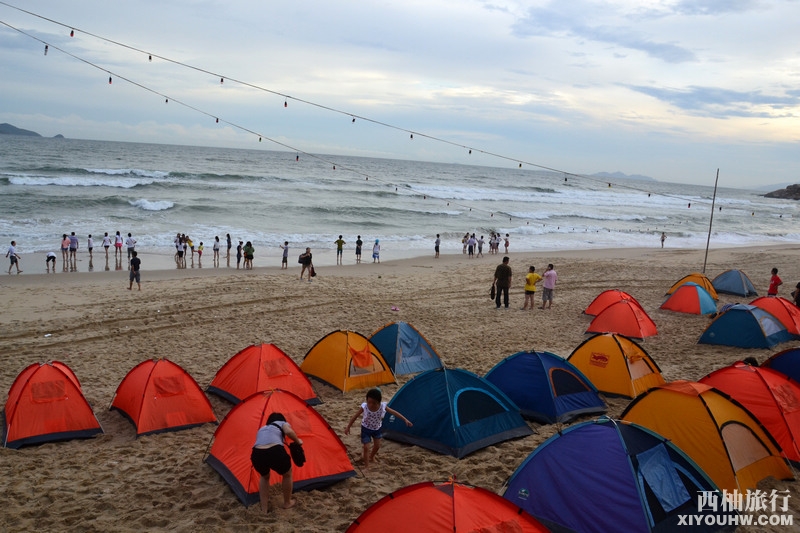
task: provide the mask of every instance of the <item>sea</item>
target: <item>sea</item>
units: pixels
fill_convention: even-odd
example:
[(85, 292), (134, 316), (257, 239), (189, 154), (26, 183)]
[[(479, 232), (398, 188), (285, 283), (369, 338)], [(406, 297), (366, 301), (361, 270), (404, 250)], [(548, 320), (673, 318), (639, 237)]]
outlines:
[(172, 256), (175, 233), (186, 233), (209, 254), (215, 238), (247, 241), (255, 246), (256, 266), (279, 264), (280, 245), (288, 240), (292, 257), (310, 246), (316, 263), (335, 262), (334, 241), (342, 234), (349, 256), (359, 234), (364, 242), (364, 258), (369, 262), (374, 241), (380, 241), (382, 260), (432, 254), (437, 233), (442, 237), (441, 253), (460, 253), (465, 232), (487, 239), (492, 232), (509, 236), (511, 252), (659, 246), (662, 231), (670, 248), (705, 248), (710, 229), (711, 248), (764, 244), (797, 243), (800, 238), (797, 201), (764, 198), (759, 191), (719, 187), (714, 198), (714, 170), (710, 169), (706, 185), (576, 175), (510, 165), (496, 167), (248, 149), (215, 148), (0, 135), (0, 244), (16, 240), (20, 254), (58, 252), (62, 234), (75, 232), (84, 248), (90, 233), (99, 247), (104, 233), (133, 233), (138, 250)]

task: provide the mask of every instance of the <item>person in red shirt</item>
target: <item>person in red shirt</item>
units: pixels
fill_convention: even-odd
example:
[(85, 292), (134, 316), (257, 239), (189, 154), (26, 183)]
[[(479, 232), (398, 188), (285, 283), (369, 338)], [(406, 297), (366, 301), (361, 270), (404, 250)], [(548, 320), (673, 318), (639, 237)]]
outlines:
[(778, 268), (773, 268), (771, 272), (772, 274), (770, 281), (767, 296), (777, 296), (778, 292), (778, 286), (782, 285), (782, 281), (778, 274)]

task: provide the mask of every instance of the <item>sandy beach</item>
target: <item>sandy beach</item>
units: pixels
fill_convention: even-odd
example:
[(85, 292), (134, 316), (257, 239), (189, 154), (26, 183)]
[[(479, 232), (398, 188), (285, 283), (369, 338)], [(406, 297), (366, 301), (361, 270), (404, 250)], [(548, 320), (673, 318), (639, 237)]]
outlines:
[[(344, 427), (364, 397), (365, 391), (342, 392), (314, 381), (315, 388), (323, 403), (316, 408), (345, 442), (358, 475), (324, 490), (297, 493), (298, 506), (290, 510), (275, 509), (265, 517), (257, 506), (243, 507), (224, 480), (202, 461), (217, 425), (136, 438), (132, 423), (108, 409), (118, 384), (131, 368), (147, 358), (166, 357), (185, 368), (204, 389), (227, 359), (250, 344), (274, 343), (299, 363), (317, 340), (335, 329), (349, 329), (368, 335), (389, 322), (403, 320), (413, 324), (432, 343), (448, 367), (458, 367), (483, 375), (504, 357), (523, 350), (545, 350), (566, 357), (584, 340), (589, 318), (581, 312), (602, 290), (616, 288), (632, 293), (654, 320), (660, 334), (641, 343), (661, 368), (666, 380), (697, 380), (712, 371), (748, 356), (762, 360), (797, 343), (786, 343), (771, 350), (748, 350), (695, 343), (710, 319), (658, 309), (668, 288), (684, 275), (703, 269), (704, 250), (656, 248), (522, 253), (509, 253), (514, 274), (511, 309), (497, 311), (488, 296), (493, 273), (503, 254), (470, 260), (462, 254), (411, 258), (374, 264), (366, 253), (362, 265), (353, 265), (349, 254), (345, 266), (322, 265), (314, 282), (300, 281), (296, 255), (290, 255), (289, 270), (259, 266), (249, 271), (211, 267), (210, 249), (203, 268), (175, 269), (170, 257), (142, 255), (142, 291), (128, 291), (127, 271), (99, 267), (96, 253), (94, 271), (62, 272), (44, 274), (43, 256), (22, 256), (23, 275), (0, 275), (3, 311), (0, 315), (0, 391), (5, 395), (18, 373), (30, 363), (58, 360), (72, 367), (106, 434), (93, 438), (25, 447), (19, 450), (0, 448), (1, 531), (343, 531), (360, 513), (389, 492), (420, 481), (443, 480), (453, 475), (460, 481), (495, 491), (535, 447), (559, 430), (558, 425), (533, 425), (535, 435), (485, 448), (460, 460), (421, 448), (386, 441), (369, 473), (362, 472), (359, 433), (344, 436)], [(784, 282), (779, 293), (787, 298), (800, 277), (797, 267), (798, 246), (753, 246), (709, 251), (706, 274), (711, 278), (731, 267), (745, 270), (761, 295), (766, 293), (771, 267), (778, 267)], [(552, 310), (521, 311), (523, 278), (529, 264), (541, 269), (554, 262), (559, 278)], [(797, 482), (766, 480), (760, 488), (790, 492), (790, 512), (800, 521), (800, 493)], [(217, 419), (222, 420), (232, 405), (210, 394)], [(609, 416), (618, 416), (629, 401), (608, 398)], [(387, 400), (411, 377), (400, 376), (397, 384), (381, 387)], [(720, 304), (739, 301), (736, 297), (720, 295)], [(786, 528), (761, 528), (740, 531), (790, 531)], [(278, 487), (273, 487), (272, 504), (278, 500)]]

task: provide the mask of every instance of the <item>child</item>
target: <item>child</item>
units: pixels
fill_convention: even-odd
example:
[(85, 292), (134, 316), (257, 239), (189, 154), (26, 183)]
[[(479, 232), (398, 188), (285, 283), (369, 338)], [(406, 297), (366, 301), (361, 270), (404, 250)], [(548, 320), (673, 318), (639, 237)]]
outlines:
[(289, 242), (284, 240), (284, 244), (279, 247), (282, 248), (283, 252), (282, 257), (281, 269), (288, 269), (288, 260), (289, 246)]
[(55, 273), (56, 267), (56, 257), (57, 257), (55, 253), (51, 251), (47, 253), (46, 260), (46, 265), (47, 273), (51, 272), (50, 271), (50, 264), (52, 261), (53, 267), (53, 273)]
[[(379, 388), (372, 388), (366, 394), (366, 402), (361, 404), (360, 408), (355, 413), (350, 420), (345, 430), (345, 435), (348, 435), (352, 425), (358, 417), (363, 414), (361, 429), (361, 441), (363, 445), (363, 459), (366, 471), (368, 470), (370, 461), (374, 460), (380, 448), (382, 437), (381, 428), (382, 424), (382, 420), (386, 412), (403, 420), (407, 426), (411, 427), (413, 424), (401, 414), (395, 410), (387, 407), (387, 403), (382, 401), (382, 394)], [(371, 453), (369, 453), (369, 444), (371, 440), (374, 440)]]
[(771, 272), (772, 275), (770, 281), (768, 289), (767, 296), (776, 297), (778, 293), (778, 286), (782, 285), (782, 281), (778, 274), (778, 268), (773, 268)]
[(201, 258), (203, 253), (204, 247), (204, 245), (202, 241), (199, 243), (198, 250), (198, 257)]
[(524, 288), (525, 294), (524, 306), (520, 309), (524, 310), (528, 309), (533, 310), (535, 305), (534, 301), (536, 289), (536, 284), (542, 280), (542, 276), (535, 272), (535, 266), (529, 266), (529, 272), (525, 278), (525, 284)]

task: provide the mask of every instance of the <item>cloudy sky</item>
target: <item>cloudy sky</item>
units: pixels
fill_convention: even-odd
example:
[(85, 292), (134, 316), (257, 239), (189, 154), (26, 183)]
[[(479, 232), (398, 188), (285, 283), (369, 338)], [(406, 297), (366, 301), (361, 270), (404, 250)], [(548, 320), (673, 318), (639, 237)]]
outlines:
[(48, 136), (286, 150), (268, 138), (300, 151), (516, 167), (518, 161), (575, 173), (618, 172), (646, 175), (665, 181), (712, 184), (718, 167), (721, 185), (740, 187), (800, 182), (800, 0), (588, 1), (359, 0), (272, 2), (232, 0), (173, 0), (121, 2), (94, 0), (0, 0), (0, 120)]

